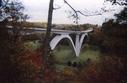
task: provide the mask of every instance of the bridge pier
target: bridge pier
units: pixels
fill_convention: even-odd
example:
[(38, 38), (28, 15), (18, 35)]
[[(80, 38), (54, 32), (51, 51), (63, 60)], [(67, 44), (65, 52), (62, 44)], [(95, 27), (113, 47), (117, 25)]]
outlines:
[(76, 34), (75, 44), (76, 52), (75, 52), (77, 57), (79, 57), (81, 49), (84, 39), (87, 35), (86, 32), (85, 34), (81, 34), (81, 37), (80, 34)]
[(75, 44), (76, 52), (75, 52), (77, 57), (78, 55), (79, 57), (80, 51), (80, 45), (81, 47), (80, 42), (80, 36), (81, 35), (77, 34), (75, 40)]

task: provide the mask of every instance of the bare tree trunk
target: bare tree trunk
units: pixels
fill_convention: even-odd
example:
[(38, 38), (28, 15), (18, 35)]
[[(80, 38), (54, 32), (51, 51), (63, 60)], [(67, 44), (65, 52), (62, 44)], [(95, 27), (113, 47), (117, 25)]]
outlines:
[[(48, 57), (50, 53), (50, 44), (49, 46), (50, 41), (50, 37), (52, 24), (52, 20), (53, 8), (53, 4), (54, 0), (50, 0), (49, 7), (48, 16), (48, 20), (46, 33), (43, 43), (42, 41), (43, 45), (42, 43), (42, 50), (43, 48), (42, 53), (42, 61), (43, 59), (42, 63), (42, 67), (40, 68), (42, 68), (40, 72), (41, 73), (39, 74), (44, 76), (43, 78), (44, 78), (46, 74), (49, 69), (50, 69), (49, 66), (49, 59), (48, 61), (49, 57)], [(42, 80), (44, 81), (42, 82), (47, 83), (46, 81), (48, 80), (44, 79)]]
[(44, 54), (43, 52), (44, 56), (43, 54), (44, 58), (46, 58), (48, 56), (50, 48), (49, 44), (50, 42), (50, 37), (52, 24), (52, 20), (53, 10), (53, 4), (54, 0), (50, 0), (49, 7), (48, 16), (48, 20), (46, 33), (45, 38), (43, 44)]
[[(46, 71), (50, 70), (49, 61), (50, 47), (49, 42), (50, 44), (50, 37), (52, 24), (52, 20), (53, 8), (53, 4), (54, 0), (50, 0), (49, 7), (48, 16), (48, 20), (46, 33), (43, 43), (42, 41), (43, 45), (42, 43), (42, 50), (43, 48), (42, 53), (42, 58), (43, 62), (42, 60), (42, 65), (40, 73), (40, 76), (44, 75), (42, 76), (45, 76), (43, 78), (45, 77), (48, 72)], [(44, 79), (43, 79), (43, 83), (48, 83), (46, 81), (48, 80)], [(40, 79), (41, 79), (42, 78), (40, 78)]]
[(0, 8), (2, 5), (2, 0), (0, 0)]

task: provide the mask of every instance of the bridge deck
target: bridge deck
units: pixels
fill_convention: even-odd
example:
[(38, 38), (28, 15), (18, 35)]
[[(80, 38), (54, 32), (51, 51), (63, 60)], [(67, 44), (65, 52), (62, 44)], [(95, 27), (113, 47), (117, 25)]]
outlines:
[[(66, 30), (52, 29), (51, 28), (51, 33), (62, 34), (78, 34), (87, 33), (93, 31), (93, 29), (92, 28), (82, 31), (78, 31)], [(21, 29), (21, 32), (32, 33), (45, 33), (46, 31), (46, 29), (42, 28), (29, 28), (25, 29)], [(13, 30), (13, 28), (9, 27), (8, 28), (9, 30)]]

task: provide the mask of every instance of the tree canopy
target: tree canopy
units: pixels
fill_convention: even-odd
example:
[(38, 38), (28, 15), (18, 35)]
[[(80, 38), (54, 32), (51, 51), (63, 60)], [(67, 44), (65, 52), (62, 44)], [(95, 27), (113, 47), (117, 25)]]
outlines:
[(116, 18), (117, 17), (116, 21), (119, 23), (125, 23), (123, 24), (127, 23), (127, 7), (125, 7), (119, 14), (115, 14)]
[(127, 5), (127, 0), (107, 0), (105, 1), (110, 1), (114, 6), (114, 4), (123, 5)]
[(7, 19), (11, 21), (21, 21), (25, 19), (27, 19), (28, 16), (24, 14), (23, 9), (24, 11), (24, 7), (22, 3), (17, 1), (11, 0), (13, 1), (9, 0), (2, 0), (4, 1), (0, 0), (0, 5), (1, 3), (0, 8), (0, 21), (4, 21), (2, 20)]

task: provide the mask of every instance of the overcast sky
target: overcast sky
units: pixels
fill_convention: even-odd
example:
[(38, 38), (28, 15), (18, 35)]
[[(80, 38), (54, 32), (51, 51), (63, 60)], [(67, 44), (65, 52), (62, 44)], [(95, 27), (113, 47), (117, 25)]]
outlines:
[[(115, 8), (115, 11), (112, 11), (104, 13), (101, 15), (91, 16), (85, 17), (81, 15), (80, 14), (80, 19), (79, 23), (83, 24), (84, 23), (100, 24), (101, 25), (106, 19), (113, 18), (114, 13), (118, 13), (122, 8), (118, 6), (112, 6), (108, 3), (105, 3), (105, 5), (103, 0), (67, 0), (75, 9), (80, 11), (84, 13), (85, 14), (95, 14), (96, 11), (100, 12), (101, 11), (102, 13), (101, 8), (102, 8), (106, 6), (106, 9), (110, 10), (114, 10)], [(25, 13), (27, 13), (30, 17), (29, 21), (43, 22), (47, 22), (48, 11), (49, 1), (49, 0), (21, 0), (25, 7)], [(63, 0), (54, 0), (54, 6), (56, 7), (60, 6), (61, 8), (57, 10), (54, 10), (53, 17), (53, 23), (67, 24), (71, 24), (73, 23), (73, 19), (69, 18), (68, 18), (70, 14), (69, 15), (68, 11), (71, 10), (66, 4), (64, 4)]]

